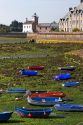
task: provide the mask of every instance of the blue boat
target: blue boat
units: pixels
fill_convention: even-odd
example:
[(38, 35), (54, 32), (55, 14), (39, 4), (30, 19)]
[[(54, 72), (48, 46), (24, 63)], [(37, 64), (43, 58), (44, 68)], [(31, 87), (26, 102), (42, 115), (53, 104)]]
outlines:
[(56, 75), (54, 76), (54, 80), (66, 80), (71, 78), (71, 74), (69, 73), (61, 73), (63, 74)]
[(79, 86), (81, 84), (78, 82), (68, 82), (64, 84), (62, 84), (62, 86), (69, 87)]
[(63, 70), (72, 71), (76, 69), (76, 67), (74, 66), (68, 66), (64, 67), (61, 67), (58, 69)]
[(13, 112), (0, 112), (0, 122), (8, 121), (10, 118)]
[(55, 104), (54, 106), (56, 110), (63, 111), (83, 111), (83, 105), (75, 104)]
[(38, 109), (34, 109), (20, 108), (16, 108), (15, 111), (19, 116), (23, 117), (27, 117), (31, 118), (34, 117), (48, 117), (52, 111), (52, 109), (50, 108)]
[(20, 75), (30, 76), (34, 76), (38, 75), (38, 71), (28, 70), (25, 69), (18, 71), (22, 74)]
[(57, 103), (62, 102), (62, 98), (58, 97), (29, 97), (28, 95), (27, 99), (28, 103), (32, 105), (46, 106), (53, 106)]
[(9, 88), (9, 89), (5, 91), (8, 93), (26, 93), (26, 89), (20, 88)]

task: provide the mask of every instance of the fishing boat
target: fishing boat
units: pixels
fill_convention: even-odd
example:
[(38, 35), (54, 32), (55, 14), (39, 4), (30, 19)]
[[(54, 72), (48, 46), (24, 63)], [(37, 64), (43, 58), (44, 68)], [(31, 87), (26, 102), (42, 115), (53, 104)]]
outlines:
[(0, 112), (0, 122), (8, 121), (10, 118), (13, 112)]
[(5, 91), (8, 93), (26, 93), (26, 89), (20, 88), (9, 88), (9, 89)]
[(68, 82), (64, 84), (62, 84), (62, 86), (69, 87), (79, 86), (81, 84), (78, 82)]
[(42, 70), (46, 67), (42, 66), (29, 66), (28, 69), (31, 70)]
[(20, 75), (31, 76), (37, 76), (38, 72), (39, 71), (28, 70), (25, 69), (18, 71), (22, 74)]
[(48, 117), (52, 111), (52, 109), (50, 108), (38, 109), (34, 109), (20, 108), (19, 107), (15, 109), (15, 111), (19, 116), (24, 117), (30, 117), (28, 118), (37, 117)]
[(28, 103), (33, 105), (46, 106), (54, 106), (56, 102), (57, 103), (62, 102), (62, 99), (59, 97), (29, 97), (28, 95), (27, 99)]
[(54, 80), (66, 80), (71, 78), (71, 74), (69, 73), (61, 73), (63, 74), (56, 75), (54, 76)]
[(83, 105), (75, 104), (55, 104), (54, 106), (56, 110), (63, 111), (83, 111)]
[(65, 70), (72, 71), (76, 69), (76, 67), (74, 66), (68, 66), (64, 67), (59, 67), (60, 70)]
[(62, 92), (43, 92), (41, 93), (33, 93), (29, 96), (32, 97), (65, 97), (65, 94)]

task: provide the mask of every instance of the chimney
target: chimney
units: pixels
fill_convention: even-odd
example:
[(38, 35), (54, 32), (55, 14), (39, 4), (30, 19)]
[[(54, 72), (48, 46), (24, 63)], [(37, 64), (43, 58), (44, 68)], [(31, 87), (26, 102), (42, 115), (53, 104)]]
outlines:
[(74, 8), (69, 8), (69, 11), (72, 11), (73, 9)]
[(26, 22), (28, 22), (28, 18), (26, 18)]

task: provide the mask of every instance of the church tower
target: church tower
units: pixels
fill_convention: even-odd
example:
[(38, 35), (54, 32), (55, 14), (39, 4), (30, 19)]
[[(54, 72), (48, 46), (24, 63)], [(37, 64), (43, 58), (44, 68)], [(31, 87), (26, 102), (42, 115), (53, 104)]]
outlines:
[(36, 13), (34, 13), (34, 15), (32, 17), (32, 22), (33, 20), (36, 24), (37, 26), (38, 22), (38, 17)]
[(83, 3), (83, 0), (80, 0), (80, 3)]

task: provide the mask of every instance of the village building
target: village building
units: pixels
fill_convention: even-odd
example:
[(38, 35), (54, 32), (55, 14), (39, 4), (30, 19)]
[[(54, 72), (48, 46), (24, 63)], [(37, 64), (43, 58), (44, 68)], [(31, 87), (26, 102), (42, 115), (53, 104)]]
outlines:
[(23, 24), (23, 31), (24, 33), (28, 32), (31, 33), (36, 32), (36, 27), (38, 24), (38, 16), (36, 14), (35, 12), (33, 16), (32, 15), (32, 20), (29, 21), (26, 17), (26, 20)]
[(80, 4), (76, 7), (72, 8), (69, 8), (69, 11), (64, 18), (61, 18), (59, 22), (59, 31), (70, 32), (74, 31), (74, 29), (78, 29), (79, 31), (83, 31), (83, 0), (80, 0)]
[(55, 28), (53, 29), (58, 29), (58, 23), (55, 22), (55, 21), (51, 23), (39, 23), (38, 21), (38, 17), (36, 13), (34, 13), (33, 17), (32, 15), (32, 20), (28, 20), (26, 17), (26, 20), (23, 24), (23, 32), (26, 33), (33, 33), (37, 32), (38, 33), (43, 33), (41, 32), (46, 33), (51, 32), (52, 29)]

